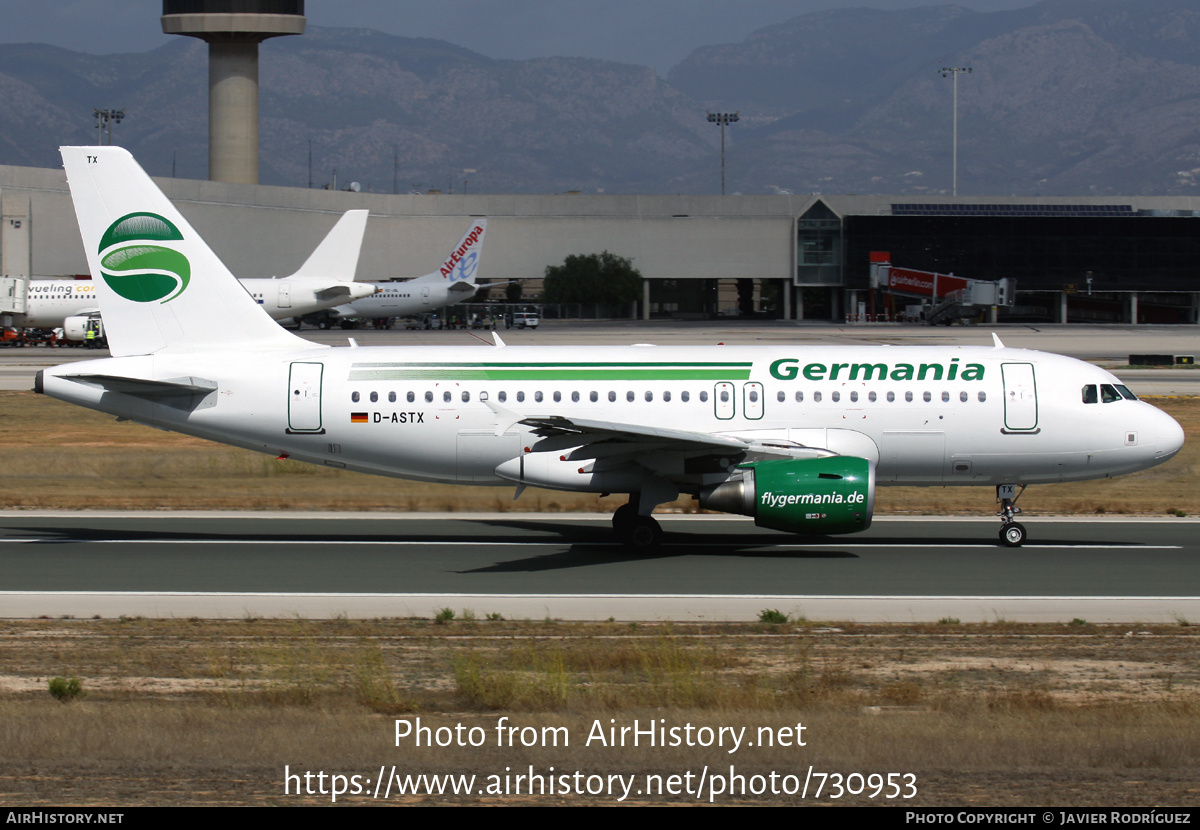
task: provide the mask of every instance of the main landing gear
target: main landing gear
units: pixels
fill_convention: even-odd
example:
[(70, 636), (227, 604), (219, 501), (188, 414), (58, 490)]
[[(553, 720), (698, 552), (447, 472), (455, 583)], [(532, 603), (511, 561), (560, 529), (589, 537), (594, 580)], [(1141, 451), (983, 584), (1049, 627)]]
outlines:
[(1014, 516), (1022, 511), (1016, 506), (1016, 502), (1024, 492), (1026, 486), (1022, 485), (1019, 494), (1016, 490), (1016, 485), (1005, 484), (997, 486), (997, 500), (1001, 505), (1001, 509), (997, 515), (1001, 517), (1002, 525), (999, 534), (999, 538), (1002, 544), (1009, 547), (1020, 547), (1026, 539), (1026, 529), (1022, 524), (1014, 520)]
[(633, 500), (621, 506), (614, 512), (612, 520), (614, 530), (620, 542), (628, 547), (643, 550), (650, 549), (660, 546), (662, 539), (662, 530), (660, 524), (650, 515), (639, 515)]

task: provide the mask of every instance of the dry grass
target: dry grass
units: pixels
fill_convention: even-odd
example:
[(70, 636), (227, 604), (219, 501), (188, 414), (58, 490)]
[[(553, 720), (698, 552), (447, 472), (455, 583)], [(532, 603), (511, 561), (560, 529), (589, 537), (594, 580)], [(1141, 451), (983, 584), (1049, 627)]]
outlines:
[[(278, 509), (315, 510), (611, 512), (626, 498), (530, 489), (514, 503), (511, 489), (427, 484), (363, 475), (272, 458), (126, 422), (27, 392), (0, 392), (0, 452), (4, 454), (6, 475), (0, 482), (0, 508), (179, 509)], [(1156, 399), (1155, 403), (1182, 423), (1189, 439), (1180, 455), (1164, 466), (1118, 479), (1037, 488), (1035, 502), (1025, 505), (1043, 514), (1162, 514), (1176, 510), (1200, 515), (1200, 440), (1200, 398)], [(990, 488), (879, 488), (876, 507), (877, 514), (931, 513), (977, 515), (992, 512), (994, 499)], [(694, 512), (695, 502), (687, 497), (659, 509), (665, 512)]]
[[(766, 626), (752, 624), (649, 626), (645, 625), (490, 622), (241, 620), (220, 622), (125, 620), (7, 622), (0, 625), (0, 799), (9, 804), (252, 804), (297, 803), (282, 795), (283, 767), (364, 773), (392, 763), (405, 772), (498, 774), (506, 768), (678, 774), (735, 767), (743, 774), (807, 770), (914, 773), (919, 790), (911, 805), (1105, 806), (1195, 803), (1200, 765), (1200, 629), (1163, 625), (1134, 631), (1090, 625)], [(746, 727), (755, 747), (617, 747), (585, 742), (595, 726), (630, 725)], [(480, 726), (489, 737), (484, 747), (416, 748), (410, 739), (395, 745), (395, 718), (431, 726)], [(514, 726), (566, 728), (567, 746), (497, 747), (494, 730), (502, 715)], [(606, 798), (471, 797), (409, 800), (454, 803), (612, 803)], [(58, 703), (46, 691), (49, 677), (82, 677), (87, 698)], [(763, 746), (760, 732), (804, 724), (806, 746)], [(758, 797), (732, 802), (793, 803), (795, 798)]]

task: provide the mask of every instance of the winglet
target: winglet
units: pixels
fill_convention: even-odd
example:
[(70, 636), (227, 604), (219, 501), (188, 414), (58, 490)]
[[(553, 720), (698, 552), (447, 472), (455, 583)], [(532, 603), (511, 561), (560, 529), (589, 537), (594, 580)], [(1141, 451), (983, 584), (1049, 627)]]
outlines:
[(1006, 348), (996, 333), (992, 332), (992, 336), (994, 343), (995, 348), (1000, 349)]
[(504, 342), (496, 331), (492, 332), (496, 348), (497, 347), (505, 347), (506, 343)]

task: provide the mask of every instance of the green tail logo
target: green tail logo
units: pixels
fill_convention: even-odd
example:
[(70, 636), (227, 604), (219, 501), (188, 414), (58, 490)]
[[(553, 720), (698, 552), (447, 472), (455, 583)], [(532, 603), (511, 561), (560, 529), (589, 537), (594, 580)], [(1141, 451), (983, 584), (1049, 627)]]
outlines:
[(105, 281), (118, 295), (135, 302), (168, 302), (181, 294), (190, 281), (190, 264), (186, 256), (173, 249), (150, 243), (162, 241), (181, 241), (183, 237), (179, 230), (167, 219), (152, 213), (133, 213), (118, 219), (104, 232), (98, 248), (102, 274)]

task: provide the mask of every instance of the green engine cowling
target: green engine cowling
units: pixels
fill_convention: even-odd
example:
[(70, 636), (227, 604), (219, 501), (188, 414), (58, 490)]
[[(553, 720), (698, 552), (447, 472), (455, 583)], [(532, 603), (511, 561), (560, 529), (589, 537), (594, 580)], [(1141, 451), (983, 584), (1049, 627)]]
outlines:
[(869, 527), (873, 515), (875, 480), (875, 466), (865, 459), (845, 456), (811, 459), (779, 459), (751, 462), (740, 466), (730, 479), (702, 492), (699, 499), (701, 508), (752, 516), (758, 526), (795, 533), (820, 535), (857, 532)]

